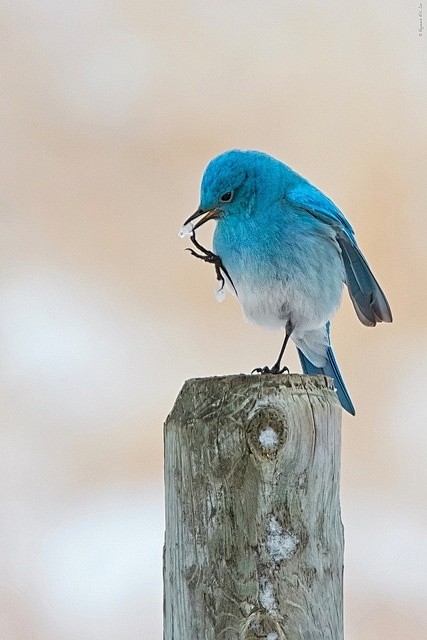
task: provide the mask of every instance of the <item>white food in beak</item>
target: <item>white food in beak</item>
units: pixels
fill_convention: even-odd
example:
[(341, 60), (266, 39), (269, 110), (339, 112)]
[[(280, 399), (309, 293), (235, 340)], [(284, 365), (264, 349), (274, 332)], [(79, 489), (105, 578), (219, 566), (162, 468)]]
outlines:
[(193, 223), (190, 222), (185, 225), (181, 227), (178, 234), (180, 238), (183, 238), (192, 234), (194, 226)]

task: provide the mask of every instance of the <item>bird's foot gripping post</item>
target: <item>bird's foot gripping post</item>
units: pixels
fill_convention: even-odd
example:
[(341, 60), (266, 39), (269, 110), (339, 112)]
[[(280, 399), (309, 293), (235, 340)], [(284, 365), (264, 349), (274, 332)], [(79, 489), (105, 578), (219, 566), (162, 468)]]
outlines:
[(341, 408), (330, 379), (322, 376), (292, 375), (232, 376), (190, 380), (186, 382), (165, 425), (166, 528), (164, 558), (164, 640), (343, 640), (342, 611), (343, 532), (340, 515), (339, 494)]
[(277, 375), (278, 374), (289, 373), (289, 369), (285, 366), (280, 368), (278, 367), (277, 363), (270, 368), (267, 366), (254, 368), (251, 373), (254, 374), (254, 373), (267, 374), (273, 374)]

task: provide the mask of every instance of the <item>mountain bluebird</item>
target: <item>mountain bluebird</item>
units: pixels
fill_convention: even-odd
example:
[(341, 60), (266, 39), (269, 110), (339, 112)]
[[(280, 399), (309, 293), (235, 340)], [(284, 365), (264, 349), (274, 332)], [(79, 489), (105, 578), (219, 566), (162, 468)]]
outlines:
[[(205, 260), (216, 263), (217, 273), (223, 273), (229, 289), (235, 293), (248, 320), (271, 329), (285, 329), (285, 338), (276, 363), (271, 367), (257, 368), (254, 372), (278, 374), (288, 370), (280, 365), (287, 342), (291, 338), (296, 345), (304, 374), (326, 374), (333, 378), (342, 407), (354, 415), (355, 411), (336, 362), (330, 342), (329, 321), (339, 307), (344, 282), (347, 287), (358, 318), (365, 326), (375, 326), (377, 322), (392, 322), (392, 316), (388, 302), (359, 248), (352, 227), (334, 203), (306, 180), (280, 161), (264, 153), (256, 151), (230, 150), (216, 157), (207, 166), (202, 179), (200, 207), (184, 224), (180, 235), (192, 234), (193, 242), (203, 251)], [(213, 242), (214, 253), (204, 250), (195, 239), (194, 230), (211, 218), (217, 221)]]

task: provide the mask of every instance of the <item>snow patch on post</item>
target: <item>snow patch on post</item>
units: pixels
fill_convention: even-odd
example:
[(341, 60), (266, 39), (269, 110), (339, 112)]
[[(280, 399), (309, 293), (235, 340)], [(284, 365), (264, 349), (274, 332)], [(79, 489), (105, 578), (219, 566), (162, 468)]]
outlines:
[(264, 575), (260, 576), (259, 584), (260, 588), (259, 597), (260, 602), (263, 608), (270, 614), (276, 612), (277, 608), (277, 603), (274, 594), (273, 585), (269, 579)]
[(283, 560), (291, 558), (295, 553), (297, 548), (298, 542), (297, 538), (289, 532), (284, 530), (283, 528), (277, 520), (275, 516), (271, 516), (269, 523), (269, 534), (267, 538), (267, 549), (272, 560), (277, 563)]
[(270, 426), (268, 426), (262, 430), (259, 435), (259, 442), (261, 446), (267, 449), (272, 450), (276, 450), (279, 444), (279, 438), (277, 432)]

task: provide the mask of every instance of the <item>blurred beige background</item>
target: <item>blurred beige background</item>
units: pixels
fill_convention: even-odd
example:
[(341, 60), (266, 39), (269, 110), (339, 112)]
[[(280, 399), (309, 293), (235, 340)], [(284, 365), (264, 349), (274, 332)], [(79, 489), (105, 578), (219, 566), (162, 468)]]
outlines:
[[(245, 371), (274, 360), (282, 337), (245, 324), (235, 299), (218, 305), (213, 297), (214, 271), (186, 254), (176, 230), (198, 204), (199, 179), (207, 160), (228, 147), (257, 148), (277, 156), (314, 182), (341, 206), (357, 230), (357, 237), (392, 305), (395, 322), (369, 331), (358, 322), (347, 297), (332, 326), (336, 353), (358, 412), (356, 419), (343, 416), (342, 505), (346, 534), (346, 640), (420, 640), (427, 637), (425, 561), (426, 518), (425, 450), (427, 445), (425, 409), (427, 354), (426, 246), (426, 34), (419, 36), (418, 2), (242, 1), (137, 2), (133, 0), (1, 0), (2, 214), (0, 288), (1, 427), (0, 436), (0, 638), (7, 640), (126, 640), (161, 639), (162, 424), (185, 378)], [(295, 353), (290, 349), (287, 363), (299, 371)], [(199, 236), (209, 243), (211, 228)]]

